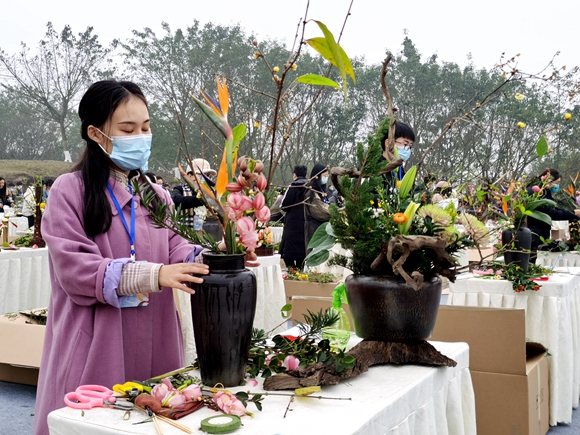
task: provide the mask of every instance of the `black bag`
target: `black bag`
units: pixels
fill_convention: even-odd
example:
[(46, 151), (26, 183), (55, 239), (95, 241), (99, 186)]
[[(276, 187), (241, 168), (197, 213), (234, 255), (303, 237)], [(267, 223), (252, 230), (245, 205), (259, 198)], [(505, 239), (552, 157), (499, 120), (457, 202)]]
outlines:
[(309, 189), (305, 196), (305, 202), (304, 204), (307, 217), (311, 217), (321, 222), (327, 222), (330, 220), (329, 207), (322, 199), (314, 190)]

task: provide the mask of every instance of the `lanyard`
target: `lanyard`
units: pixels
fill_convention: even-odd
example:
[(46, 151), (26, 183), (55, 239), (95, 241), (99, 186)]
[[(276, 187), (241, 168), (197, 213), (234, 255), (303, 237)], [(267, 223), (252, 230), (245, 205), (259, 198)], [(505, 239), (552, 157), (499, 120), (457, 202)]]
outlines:
[(402, 167), (400, 166), (399, 165), (398, 171), (398, 175), (399, 181), (401, 181), (403, 177), (402, 171)]
[(135, 210), (133, 193), (132, 188), (130, 182), (128, 187), (131, 194), (131, 228), (129, 229), (127, 222), (123, 214), (122, 209), (109, 183), (107, 181), (107, 188), (114, 203), (119, 215), (126, 230), (129, 236), (131, 249), (131, 259), (134, 264), (135, 260)]

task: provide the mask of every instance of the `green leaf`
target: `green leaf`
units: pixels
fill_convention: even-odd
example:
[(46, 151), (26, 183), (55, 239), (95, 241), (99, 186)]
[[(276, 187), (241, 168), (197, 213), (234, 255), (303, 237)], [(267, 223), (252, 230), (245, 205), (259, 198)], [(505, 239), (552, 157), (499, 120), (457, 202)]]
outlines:
[(329, 222), (325, 222), (318, 227), (312, 237), (308, 245), (308, 249), (313, 249), (324, 243), (330, 236), (327, 231), (327, 227), (330, 227)]
[(552, 220), (550, 216), (544, 213), (536, 211), (532, 211), (527, 215), (533, 218), (543, 222), (549, 225), (552, 225)]
[(412, 188), (414, 183), (417, 171), (417, 167), (413, 165), (406, 173), (401, 183), (399, 191), (399, 197), (404, 200), (408, 195)]
[(301, 76), (296, 79), (297, 82), (303, 83), (311, 85), (328, 86), (333, 87), (340, 90), (342, 88), (336, 82), (331, 79), (315, 74), (306, 74)]
[(340, 52), (339, 47), (335, 40), (333, 35), (323, 23), (319, 21), (315, 20), (319, 27), (322, 31), (324, 35), (328, 49), (331, 53), (334, 60), (333, 64), (338, 70), (342, 78), (344, 98), (347, 99), (347, 92), (346, 73), (344, 63)]
[(244, 139), (247, 133), (247, 129), (245, 124), (239, 124), (232, 129), (233, 138), (234, 150), (237, 150), (241, 141)]
[(354, 357), (350, 355), (346, 355), (343, 359), (344, 363), (347, 364), (354, 364), (355, 360), (355, 358)]
[[(338, 68), (338, 66), (333, 56), (333, 54), (329, 48), (326, 39), (321, 37), (315, 37), (317, 38), (312, 38), (306, 41), (308, 44), (332, 64)], [(345, 72), (349, 75), (356, 85), (356, 80), (351, 62), (343, 48), (337, 44), (338, 49), (340, 53), (344, 67)]]
[(292, 309), (292, 304), (285, 304), (281, 309), (281, 314), (284, 319), (290, 317)]
[(312, 267), (317, 266), (327, 261), (329, 257), (329, 251), (325, 250), (327, 251), (322, 251), (315, 253), (311, 252), (305, 259), (305, 265)]
[(254, 402), (256, 407), (259, 411), (262, 411), (262, 406), (261, 402)]
[(240, 400), (246, 400), (250, 397), (249, 396), (246, 392), (242, 391), (235, 393), (235, 396)]
[(545, 155), (548, 151), (548, 143), (546, 137), (542, 135), (536, 145), (536, 152), (539, 158)]

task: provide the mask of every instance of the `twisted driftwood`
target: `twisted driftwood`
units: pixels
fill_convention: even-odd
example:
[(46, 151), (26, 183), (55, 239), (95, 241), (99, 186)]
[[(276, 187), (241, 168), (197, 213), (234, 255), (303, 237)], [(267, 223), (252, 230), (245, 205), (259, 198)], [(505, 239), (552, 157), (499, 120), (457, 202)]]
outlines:
[(415, 342), (392, 342), (364, 340), (351, 349), (346, 355), (353, 356), (356, 360), (354, 368), (337, 373), (334, 365), (326, 365), (321, 362), (305, 367), (300, 367), (287, 373), (277, 374), (266, 379), (264, 383), (264, 390), (276, 390), (293, 389), (310, 386), (336, 385), (342, 381), (353, 378), (367, 371), (370, 366), (387, 363), (402, 364), (417, 364), (439, 366), (456, 367), (456, 362), (440, 353), (430, 344), (422, 339)]

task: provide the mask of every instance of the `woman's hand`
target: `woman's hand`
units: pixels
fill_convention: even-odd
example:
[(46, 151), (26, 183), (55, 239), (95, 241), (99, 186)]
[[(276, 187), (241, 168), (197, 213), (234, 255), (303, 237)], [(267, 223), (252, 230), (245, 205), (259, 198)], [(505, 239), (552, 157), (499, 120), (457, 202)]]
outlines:
[(580, 217), (580, 209), (575, 209), (574, 212), (577, 217)]
[(261, 264), (256, 261), (258, 257), (257, 256), (254, 249), (252, 248), (247, 248), (246, 251), (245, 262), (245, 266), (250, 267), (257, 267)]
[(178, 264), (164, 265), (160, 268), (158, 277), (159, 285), (165, 287), (176, 288), (191, 294), (196, 292), (185, 283), (203, 283), (203, 278), (194, 275), (205, 275), (209, 273), (209, 266), (205, 264), (193, 263), (176, 263)]

